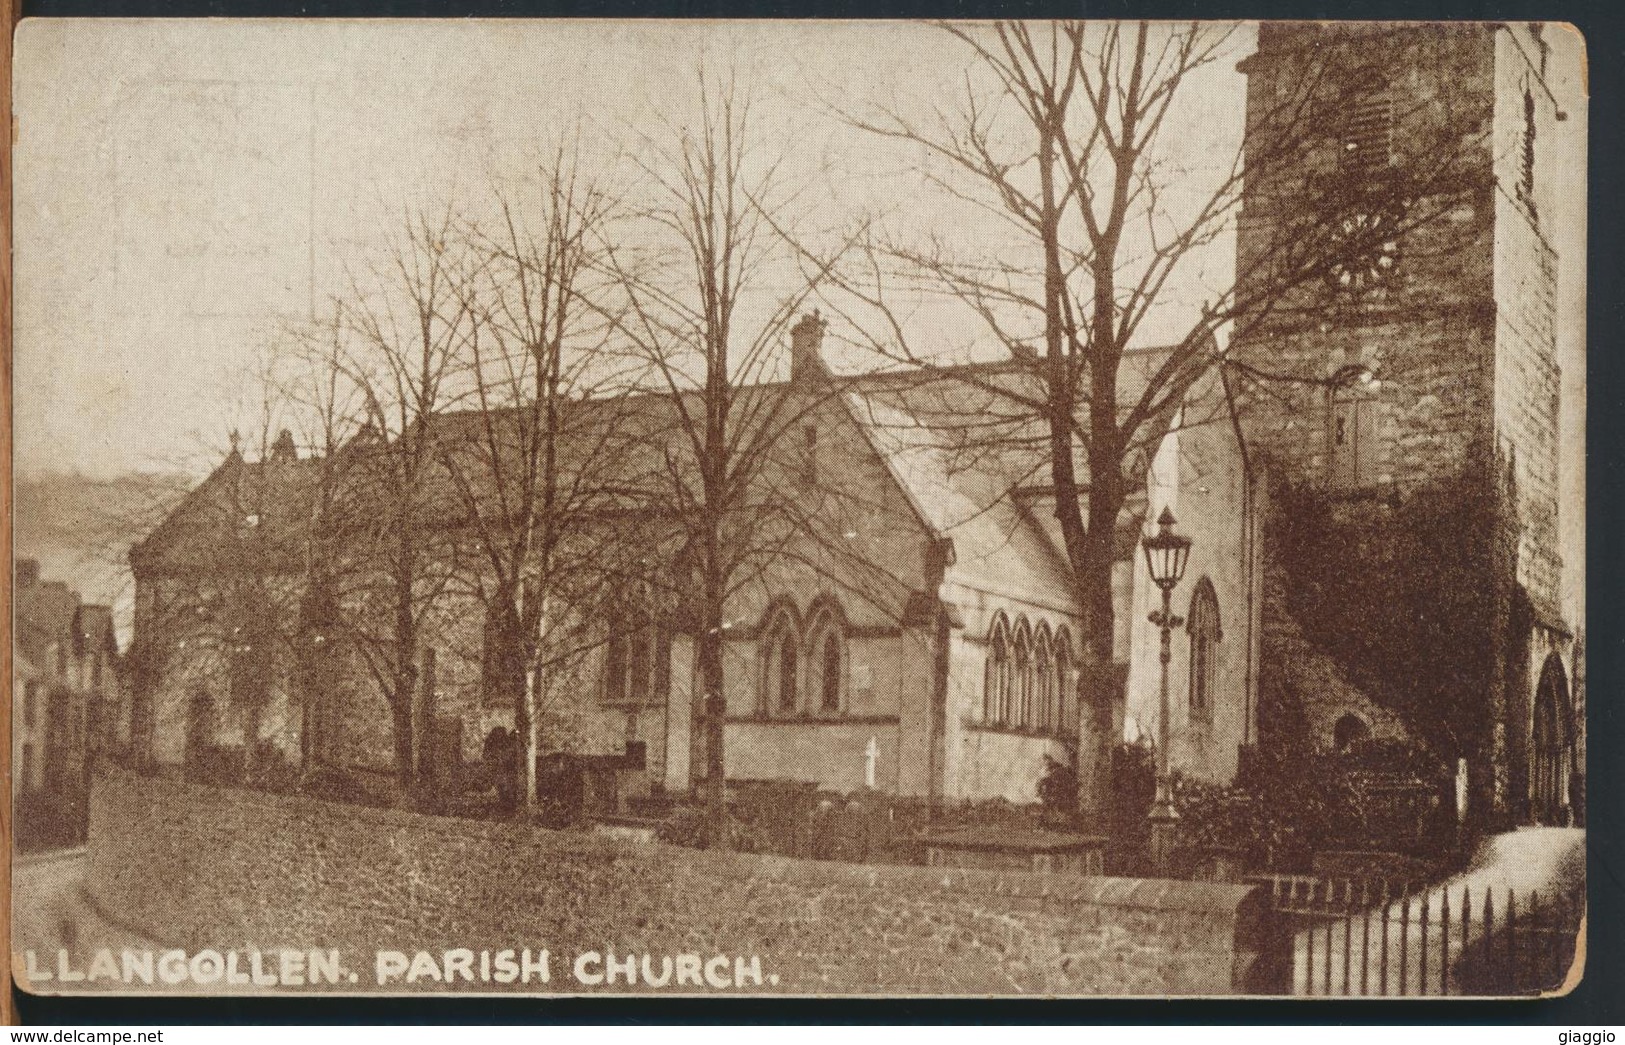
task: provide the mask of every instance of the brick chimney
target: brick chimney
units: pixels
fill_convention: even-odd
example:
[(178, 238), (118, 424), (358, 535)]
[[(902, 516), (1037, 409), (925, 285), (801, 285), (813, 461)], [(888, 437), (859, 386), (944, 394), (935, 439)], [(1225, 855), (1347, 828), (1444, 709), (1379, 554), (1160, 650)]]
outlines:
[(811, 313), (805, 314), (791, 330), (791, 381), (795, 383), (817, 381), (829, 377), (829, 372), (821, 354), (821, 345), (827, 324), (816, 308)]

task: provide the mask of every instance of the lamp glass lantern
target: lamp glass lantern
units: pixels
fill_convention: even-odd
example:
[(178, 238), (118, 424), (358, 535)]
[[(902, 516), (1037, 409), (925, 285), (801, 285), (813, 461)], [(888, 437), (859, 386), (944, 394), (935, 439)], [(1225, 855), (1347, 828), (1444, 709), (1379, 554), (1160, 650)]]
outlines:
[(1172, 532), (1176, 519), (1168, 508), (1164, 507), (1157, 521), (1158, 533), (1143, 539), (1142, 544), (1149, 572), (1154, 582), (1166, 592), (1178, 585), (1185, 572), (1192, 544), (1192, 538)]
[(1170, 710), (1168, 673), (1171, 656), (1171, 630), (1183, 622), (1171, 612), (1171, 594), (1184, 575), (1192, 544), (1192, 538), (1172, 532), (1176, 521), (1171, 511), (1165, 506), (1157, 519), (1158, 531), (1142, 540), (1148, 571), (1161, 592), (1161, 607), (1150, 614), (1149, 619), (1160, 631), (1158, 708), (1155, 797), (1149, 812), (1151, 861), (1159, 874), (1166, 874), (1171, 866), (1172, 855), (1179, 845), (1178, 814), (1173, 798), (1169, 758), (1169, 724)]

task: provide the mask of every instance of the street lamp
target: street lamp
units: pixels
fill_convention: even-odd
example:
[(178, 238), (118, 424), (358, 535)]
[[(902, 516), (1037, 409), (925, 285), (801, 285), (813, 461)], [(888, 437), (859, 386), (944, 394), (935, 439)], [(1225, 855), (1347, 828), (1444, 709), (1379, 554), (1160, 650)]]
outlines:
[(1171, 657), (1171, 630), (1184, 622), (1171, 611), (1171, 591), (1183, 578), (1192, 542), (1191, 538), (1172, 532), (1176, 519), (1165, 506), (1157, 520), (1158, 532), (1141, 540), (1150, 576), (1162, 592), (1162, 606), (1149, 615), (1150, 622), (1158, 626), (1161, 634), (1159, 704), (1155, 797), (1149, 813), (1151, 861), (1157, 873), (1166, 873), (1177, 836), (1179, 817), (1173, 801), (1169, 765), (1169, 716), (1168, 670)]

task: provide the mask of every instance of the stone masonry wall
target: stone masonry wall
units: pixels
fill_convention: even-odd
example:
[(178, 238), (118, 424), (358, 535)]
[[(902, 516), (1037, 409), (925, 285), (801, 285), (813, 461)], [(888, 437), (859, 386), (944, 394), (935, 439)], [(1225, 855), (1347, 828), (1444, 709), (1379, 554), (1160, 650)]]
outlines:
[(1016, 872), (838, 864), (692, 850), (578, 833), (348, 806), (119, 774), (99, 780), (94, 792), (87, 890), (103, 912), (167, 947), (339, 948), (346, 968), (362, 974), (354, 990), (375, 990), (374, 950), (549, 948), (552, 980), (529, 991), (584, 992), (570, 970), (583, 952), (662, 956), (692, 953), (760, 959), (762, 983), (740, 982), (737, 992), (879, 994), (1227, 994), (1271, 962), (1257, 962), (1258, 940), (1271, 938), (1259, 899), (1249, 887), (1180, 882), (1046, 876)]
[[(1396, 98), (1392, 139), (1394, 169), (1422, 177), (1433, 149), (1448, 149), (1461, 178), (1428, 183), (1432, 191), (1413, 205), (1410, 221), (1420, 224), (1399, 237), (1397, 263), (1382, 285), (1353, 300), (1314, 280), (1282, 299), (1267, 320), (1237, 335), (1231, 355), (1277, 380), (1244, 384), (1244, 419), (1250, 443), (1273, 466), (1298, 483), (1329, 484), (1333, 410), (1325, 381), (1353, 366), (1367, 368), (1376, 382), (1363, 388), (1376, 442), (1368, 490), (1403, 497), (1438, 480), (1455, 478), (1476, 454), (1481, 464), (1491, 451), (1493, 374), (1495, 351), (1494, 243), (1495, 224), (1489, 130), (1493, 98), (1493, 52), (1488, 31), (1475, 25), (1379, 32), (1375, 27), (1268, 26), (1248, 67), (1249, 114), (1255, 122), (1298, 83), (1302, 63), (1347, 61), (1378, 66)], [(1313, 185), (1303, 164), (1270, 168), (1249, 182), (1238, 233), (1238, 269), (1247, 283), (1282, 236), (1292, 236), (1291, 221), (1305, 211), (1328, 206), (1333, 214), (1350, 206)]]
[(1263, 573), (1262, 670), (1279, 690), (1271, 695), (1272, 701), (1286, 700), (1302, 709), (1309, 744), (1322, 749), (1334, 749), (1337, 721), (1351, 713), (1369, 729), (1371, 738), (1386, 741), (1409, 741), (1411, 736), (1402, 717), (1375, 701), (1351, 681), (1330, 655), (1309, 641), (1288, 608), (1286, 589), (1288, 579), (1278, 557), (1266, 553)]

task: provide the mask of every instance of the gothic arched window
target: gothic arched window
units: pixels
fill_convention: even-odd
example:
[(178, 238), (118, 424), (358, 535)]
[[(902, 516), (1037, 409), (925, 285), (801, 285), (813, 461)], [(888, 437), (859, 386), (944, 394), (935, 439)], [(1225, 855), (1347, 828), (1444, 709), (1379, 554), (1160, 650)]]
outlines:
[(988, 652), (985, 670), (982, 719), (985, 723), (1002, 722), (1003, 708), (1007, 700), (1010, 672), (1010, 644), (1007, 619), (1001, 614), (997, 614), (990, 628)]
[(1214, 586), (1205, 575), (1198, 582), (1194, 590), (1187, 620), (1190, 642), (1189, 687), (1189, 719), (1194, 722), (1209, 722), (1212, 718), (1216, 679), (1217, 652), (1216, 645), (1221, 636), (1219, 609)]
[(820, 656), (820, 710), (827, 713), (839, 712), (841, 704), (841, 672), (842, 656), (839, 636), (833, 630), (824, 636)]
[(758, 713), (765, 715), (774, 714), (785, 715), (794, 714), (799, 707), (800, 635), (796, 622), (789, 609), (782, 609), (772, 615), (760, 642), (762, 670)]
[(1055, 667), (1048, 623), (1041, 623), (1037, 632), (1034, 653), (1034, 666), (1035, 688), (1032, 726), (1046, 732), (1054, 729), (1053, 709), (1055, 704)]
[(663, 690), (669, 678), (670, 636), (659, 627), (644, 603), (630, 599), (609, 619), (605, 644), (602, 698), (607, 704), (658, 704), (663, 698)]
[(1070, 728), (1074, 675), (1072, 665), (1072, 651), (1069, 633), (1064, 627), (1057, 630), (1053, 643), (1055, 703), (1051, 715), (1055, 730), (1063, 732)]
[(1006, 721), (1013, 725), (1023, 727), (1030, 726), (1034, 677), (1032, 639), (1031, 630), (1026, 618), (1019, 618), (1016, 626), (1014, 644), (1014, 690), (1006, 716)]
[(845, 706), (845, 632), (843, 620), (835, 608), (827, 605), (814, 613), (809, 626), (807, 646), (809, 677), (809, 702), (816, 699), (816, 710), (821, 714), (838, 714)]

